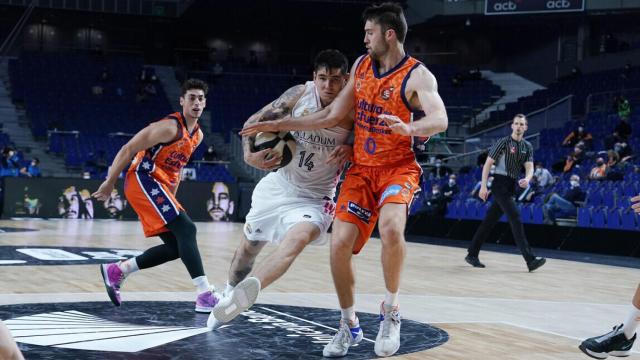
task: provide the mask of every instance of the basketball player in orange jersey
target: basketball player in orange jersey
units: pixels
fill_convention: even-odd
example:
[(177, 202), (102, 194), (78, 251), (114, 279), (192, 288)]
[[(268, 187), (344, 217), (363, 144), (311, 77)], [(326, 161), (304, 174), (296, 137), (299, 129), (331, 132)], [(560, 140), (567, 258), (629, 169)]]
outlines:
[(92, 196), (101, 201), (109, 199), (119, 175), (131, 161), (125, 178), (124, 191), (127, 199), (139, 216), (146, 237), (159, 236), (163, 244), (150, 248), (137, 257), (121, 262), (101, 265), (101, 271), (108, 294), (114, 305), (118, 306), (122, 303), (120, 292), (122, 284), (127, 276), (138, 270), (149, 268), (180, 258), (186, 267), (197, 290), (195, 312), (210, 313), (218, 300), (205, 275), (196, 240), (196, 227), (175, 197), (180, 181), (180, 171), (187, 163), (193, 152), (202, 141), (203, 135), (197, 122), (206, 105), (207, 84), (198, 79), (189, 79), (183, 85), (180, 100), (182, 111), (171, 114), (141, 130), (126, 144), (119, 150), (110, 168), (106, 179)]
[(355, 283), (351, 260), (352, 254), (357, 254), (368, 240), (377, 220), (382, 244), (382, 264), (387, 292), (381, 307), (379, 332), (376, 338), (375, 351), (378, 356), (390, 356), (398, 350), (400, 345), (400, 316), (398, 310), (398, 294), (405, 253), (404, 231), (408, 207), (419, 188), (421, 169), (412, 150), (413, 136), (427, 137), (446, 130), (448, 123), (445, 107), (437, 91), (436, 79), (425, 66), (405, 53), (403, 46), (407, 30), (406, 21), (401, 7), (391, 2), (366, 8), (363, 14), (365, 36), (364, 42), (369, 54), (360, 57), (353, 66), (348, 83), (331, 105), (320, 111), (304, 117), (282, 119), (245, 126), (241, 135), (252, 135), (259, 131), (304, 130), (333, 127), (351, 111), (355, 111), (354, 165), (349, 169), (339, 195), (331, 242), (331, 264), (333, 277), (342, 312), (340, 328), (330, 343), (325, 346), (323, 356), (337, 357), (346, 355), (350, 346), (360, 341), (363, 336), (354, 308), (354, 291)]

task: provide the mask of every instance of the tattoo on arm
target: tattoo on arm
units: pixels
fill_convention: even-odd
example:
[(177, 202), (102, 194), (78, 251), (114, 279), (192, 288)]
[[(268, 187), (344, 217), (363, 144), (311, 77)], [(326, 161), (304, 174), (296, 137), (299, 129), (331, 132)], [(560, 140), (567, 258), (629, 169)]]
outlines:
[[(283, 117), (290, 113), (293, 107), (301, 95), (304, 89), (304, 85), (297, 85), (290, 88), (286, 91), (277, 99), (250, 117), (250, 119), (245, 123), (250, 124), (258, 122), (275, 120)], [(245, 136), (242, 139), (243, 149), (245, 153), (251, 152), (254, 142), (252, 138)]]

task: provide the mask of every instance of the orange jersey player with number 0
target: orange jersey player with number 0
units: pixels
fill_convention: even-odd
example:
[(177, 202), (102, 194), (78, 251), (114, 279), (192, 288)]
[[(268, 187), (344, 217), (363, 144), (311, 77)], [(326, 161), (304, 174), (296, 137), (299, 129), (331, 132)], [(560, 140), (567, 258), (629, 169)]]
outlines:
[(338, 333), (324, 349), (323, 356), (337, 357), (346, 355), (350, 346), (359, 342), (364, 335), (354, 310), (355, 278), (351, 264), (352, 254), (360, 251), (368, 239), (377, 221), (382, 244), (382, 264), (387, 292), (381, 306), (380, 327), (374, 348), (377, 356), (390, 356), (398, 350), (400, 345), (400, 318), (398, 304), (400, 280), (406, 249), (404, 234), (408, 207), (418, 187), (421, 172), (412, 150), (412, 137), (428, 137), (446, 130), (448, 123), (445, 107), (437, 91), (437, 80), (425, 66), (405, 53), (403, 45), (408, 28), (402, 8), (393, 2), (368, 7), (363, 13), (364, 29), (364, 43), (369, 53), (356, 60), (346, 86), (331, 105), (321, 111), (304, 117), (283, 119), (244, 126), (241, 134), (250, 135), (259, 131), (308, 130), (333, 127), (350, 112), (355, 112), (355, 137), (353, 166), (348, 170), (338, 198), (336, 218), (334, 222), (331, 243), (331, 261), (332, 273), (341, 309), (342, 317)]

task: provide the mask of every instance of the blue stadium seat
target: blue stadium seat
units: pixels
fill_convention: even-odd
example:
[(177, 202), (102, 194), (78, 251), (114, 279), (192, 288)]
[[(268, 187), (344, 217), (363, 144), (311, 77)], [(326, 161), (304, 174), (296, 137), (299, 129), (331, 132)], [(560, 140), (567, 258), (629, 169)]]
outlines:
[(588, 207), (580, 207), (578, 208), (577, 221), (577, 226), (582, 227), (590, 227), (591, 225), (591, 216), (592, 208)]
[(633, 231), (637, 230), (637, 217), (633, 210), (629, 209), (622, 211), (622, 224), (621, 228), (624, 230)]
[(599, 208), (594, 208), (591, 215), (592, 219), (592, 227), (597, 228), (606, 228), (606, 220), (607, 210), (606, 208), (598, 207)]

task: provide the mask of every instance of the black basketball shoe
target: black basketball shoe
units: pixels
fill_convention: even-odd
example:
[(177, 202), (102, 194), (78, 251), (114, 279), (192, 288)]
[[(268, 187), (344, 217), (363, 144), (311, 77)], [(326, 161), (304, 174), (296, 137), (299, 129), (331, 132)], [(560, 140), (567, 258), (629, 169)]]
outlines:
[(478, 257), (473, 257), (469, 255), (468, 254), (465, 258), (465, 260), (466, 262), (474, 267), (482, 268), (486, 268), (484, 264), (480, 262)]
[(535, 257), (534, 259), (527, 263), (527, 265), (529, 272), (532, 272), (544, 265), (546, 263), (546, 259), (541, 257)]
[(627, 339), (622, 329), (624, 324), (614, 327), (612, 331), (606, 334), (584, 340), (579, 347), (585, 354), (593, 358), (600, 359), (606, 359), (610, 355), (618, 357), (625, 357), (629, 356), (633, 345), (637, 335), (635, 333), (632, 339)]

